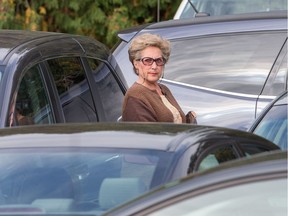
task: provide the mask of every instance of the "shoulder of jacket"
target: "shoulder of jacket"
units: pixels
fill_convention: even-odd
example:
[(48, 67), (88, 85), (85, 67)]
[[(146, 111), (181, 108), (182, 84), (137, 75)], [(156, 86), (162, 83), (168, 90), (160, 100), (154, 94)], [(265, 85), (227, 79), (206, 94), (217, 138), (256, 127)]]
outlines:
[(170, 94), (171, 92), (169, 88), (165, 85), (163, 84), (159, 84), (159, 86), (160, 86), (163, 93), (166, 94)]

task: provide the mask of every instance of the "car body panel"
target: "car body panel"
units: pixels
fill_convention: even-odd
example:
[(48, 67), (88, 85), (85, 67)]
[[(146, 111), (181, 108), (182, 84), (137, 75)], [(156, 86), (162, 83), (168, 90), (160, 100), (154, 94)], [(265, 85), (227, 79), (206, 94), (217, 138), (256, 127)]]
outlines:
[[(113, 50), (113, 54), (118, 62), (121, 69), (129, 86), (133, 84), (137, 78), (128, 57), (128, 50), (129, 42), (137, 35), (144, 33), (152, 33), (159, 34), (171, 41), (171, 55), (164, 72), (164, 77), (160, 82), (168, 86), (185, 113), (191, 110), (197, 112), (197, 124), (221, 126), (247, 130), (255, 119), (268, 103), (274, 99), (278, 94), (287, 89), (287, 76), (288, 70), (285, 61), (287, 53), (287, 13), (266, 13), (244, 14), (234, 16), (216, 17), (203, 17), (195, 19), (165, 21), (144, 26), (140, 28), (127, 30), (118, 34), (123, 41)], [(279, 83), (275, 84), (275, 77), (282, 73)], [(230, 90), (222, 88), (223, 84), (231, 85)], [(248, 46), (254, 46), (258, 48), (250, 52)], [(251, 39), (255, 40), (254, 44), (244, 44)], [(263, 44), (256, 44), (259, 38), (263, 38)], [(237, 76), (241, 77), (241, 85), (237, 84)], [(229, 74), (229, 69), (233, 75), (226, 78), (223, 74)], [(201, 73), (207, 73), (206, 78)], [(245, 86), (245, 80), (250, 83)], [(187, 73), (190, 67), (191, 74)], [(225, 43), (226, 37), (229, 42)], [(273, 42), (276, 37), (277, 41)]]

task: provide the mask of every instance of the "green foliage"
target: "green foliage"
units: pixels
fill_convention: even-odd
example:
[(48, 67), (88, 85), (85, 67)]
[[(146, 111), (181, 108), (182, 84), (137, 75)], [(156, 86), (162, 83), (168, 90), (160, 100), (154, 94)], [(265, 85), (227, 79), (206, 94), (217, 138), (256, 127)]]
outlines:
[[(23, 29), (44, 31), (61, 32), (86, 35), (97, 39), (111, 47), (117, 42), (116, 33), (120, 30), (134, 26), (157, 21), (157, 12), (158, 0), (60, 0), (0, 0), (0, 28), (4, 29)], [(182, 0), (160, 0), (160, 21), (173, 18), (177, 8)]]

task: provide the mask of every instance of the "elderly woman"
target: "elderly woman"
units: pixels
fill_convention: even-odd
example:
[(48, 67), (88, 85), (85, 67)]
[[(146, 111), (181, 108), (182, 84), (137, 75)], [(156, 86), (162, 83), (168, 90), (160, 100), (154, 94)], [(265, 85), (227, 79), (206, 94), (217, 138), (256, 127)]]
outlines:
[[(158, 35), (148, 34), (149, 33), (135, 37), (132, 41), (128, 51), (130, 60), (133, 66), (134, 71), (138, 77), (137, 81), (128, 89), (123, 102), (122, 121), (156, 122), (166, 122), (183, 123), (187, 122), (185, 115), (169, 89), (164, 85), (158, 82), (163, 76), (164, 69), (170, 55), (170, 42), (167, 40), (162, 38)], [(193, 118), (194, 112), (189, 112), (189, 116)]]

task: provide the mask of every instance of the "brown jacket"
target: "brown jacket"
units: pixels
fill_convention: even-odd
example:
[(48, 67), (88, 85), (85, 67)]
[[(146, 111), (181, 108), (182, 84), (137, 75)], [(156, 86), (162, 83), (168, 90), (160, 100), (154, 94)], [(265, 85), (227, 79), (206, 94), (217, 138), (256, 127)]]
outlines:
[[(151, 90), (147, 88), (142, 85), (135, 82), (128, 90), (124, 98), (122, 112), (122, 121), (128, 121), (151, 122), (173, 122), (173, 116), (170, 110), (165, 106), (160, 97), (155, 90)], [(164, 84), (159, 84), (160, 87), (163, 93), (171, 104), (176, 107), (181, 115), (183, 124), (186, 120), (185, 115), (177, 102), (168, 88)]]

